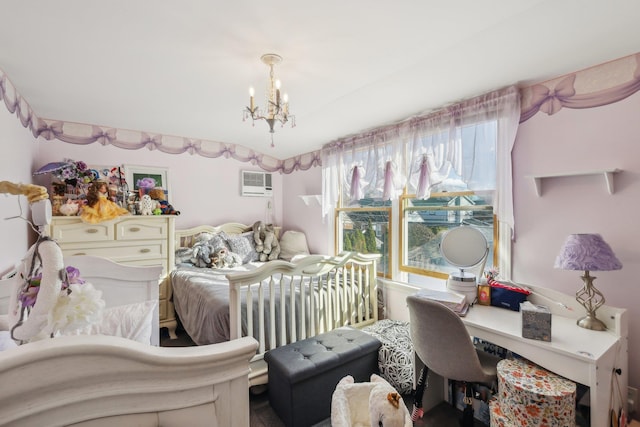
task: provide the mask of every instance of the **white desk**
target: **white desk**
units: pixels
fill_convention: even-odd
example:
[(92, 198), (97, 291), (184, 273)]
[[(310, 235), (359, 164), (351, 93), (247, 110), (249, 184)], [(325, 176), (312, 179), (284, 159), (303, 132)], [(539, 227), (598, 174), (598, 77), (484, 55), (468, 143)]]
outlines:
[[(575, 319), (552, 315), (552, 342), (547, 342), (522, 338), (520, 313), (495, 307), (475, 305), (463, 320), (471, 335), (483, 339), (510, 350), (559, 375), (590, 387), (591, 426), (609, 426), (609, 407), (611, 378), (614, 369), (619, 368), (626, 372), (627, 366), (621, 366), (618, 358), (623, 346), (622, 338), (613, 333), (588, 330), (577, 326)], [(626, 382), (627, 374), (618, 379), (625, 384), (622, 389), (626, 391)]]
[[(552, 342), (547, 342), (523, 338), (521, 332), (521, 313), (496, 307), (476, 305), (462, 319), (471, 335), (491, 342), (514, 352), (551, 371), (590, 388), (591, 427), (606, 427), (610, 425), (609, 411), (612, 377), (615, 369), (621, 369), (622, 374), (617, 378), (624, 396), (628, 381), (628, 358), (627, 351), (628, 323), (626, 310), (607, 306), (601, 307), (597, 312), (598, 317), (607, 325), (608, 331), (593, 331), (576, 326), (576, 319), (584, 315), (584, 310), (573, 297), (545, 288), (529, 286), (533, 293), (528, 299), (534, 303), (548, 306), (552, 312)], [(396, 282), (385, 281), (383, 285), (392, 287), (400, 285)], [(553, 301), (566, 304), (571, 310), (562, 307)], [(429, 402), (424, 409), (432, 406), (433, 402)], [(418, 289), (413, 287), (411, 294)]]

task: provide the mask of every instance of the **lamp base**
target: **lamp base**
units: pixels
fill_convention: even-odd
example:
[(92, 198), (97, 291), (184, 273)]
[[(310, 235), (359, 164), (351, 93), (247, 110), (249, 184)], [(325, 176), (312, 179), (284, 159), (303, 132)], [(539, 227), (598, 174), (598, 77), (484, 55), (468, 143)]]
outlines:
[(583, 328), (592, 330), (601, 331), (605, 331), (607, 328), (605, 324), (601, 321), (595, 317), (587, 315), (577, 321), (577, 325)]

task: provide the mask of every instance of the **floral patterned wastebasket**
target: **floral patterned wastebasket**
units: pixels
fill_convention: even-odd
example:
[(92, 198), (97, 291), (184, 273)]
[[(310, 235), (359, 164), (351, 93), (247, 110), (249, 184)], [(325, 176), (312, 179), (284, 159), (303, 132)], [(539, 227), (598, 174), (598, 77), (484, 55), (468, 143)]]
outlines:
[(575, 427), (576, 385), (575, 383), (546, 370), (525, 359), (512, 360), (504, 359), (499, 362), (497, 367), (498, 381), (498, 391), (497, 398), (490, 403), (491, 427), (523, 426), (528, 427), (554, 426), (559, 427)]

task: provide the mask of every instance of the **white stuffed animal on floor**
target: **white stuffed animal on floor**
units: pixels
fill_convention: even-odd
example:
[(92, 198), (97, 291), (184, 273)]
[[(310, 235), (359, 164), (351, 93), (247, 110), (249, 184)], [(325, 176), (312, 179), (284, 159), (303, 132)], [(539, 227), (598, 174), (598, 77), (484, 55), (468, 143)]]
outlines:
[(355, 383), (353, 376), (346, 376), (340, 380), (332, 396), (331, 417), (331, 427), (409, 427), (413, 425), (409, 412), (402, 398), (388, 382), (376, 374), (372, 374), (369, 382)]

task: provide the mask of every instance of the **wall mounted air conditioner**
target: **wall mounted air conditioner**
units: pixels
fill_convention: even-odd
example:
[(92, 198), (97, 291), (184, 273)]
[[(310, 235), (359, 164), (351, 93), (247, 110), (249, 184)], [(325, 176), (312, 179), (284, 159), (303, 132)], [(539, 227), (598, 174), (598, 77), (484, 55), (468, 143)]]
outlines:
[(241, 171), (241, 196), (268, 197), (272, 197), (272, 174), (270, 173), (253, 171)]

